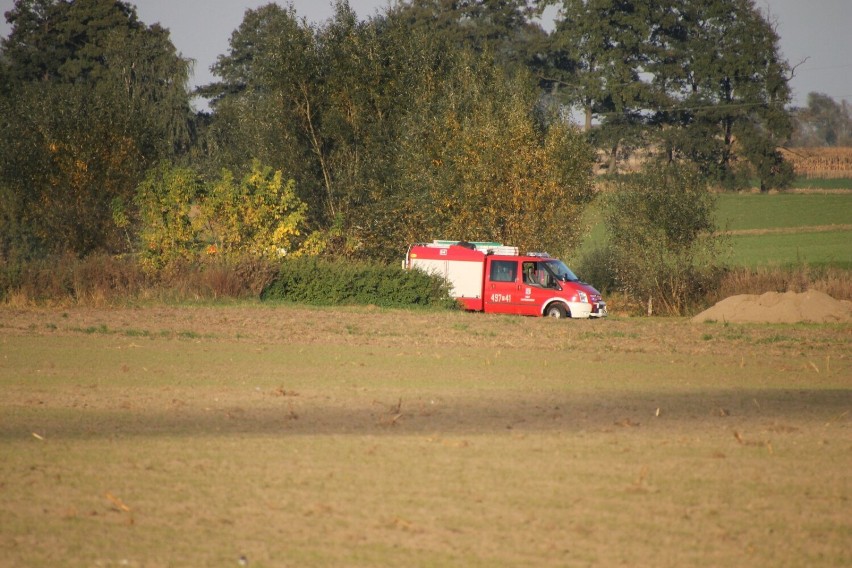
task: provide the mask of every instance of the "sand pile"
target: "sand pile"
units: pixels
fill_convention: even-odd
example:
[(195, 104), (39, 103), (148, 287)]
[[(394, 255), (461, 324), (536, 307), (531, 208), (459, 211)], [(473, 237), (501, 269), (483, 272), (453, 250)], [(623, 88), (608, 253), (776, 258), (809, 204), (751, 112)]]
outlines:
[(809, 322), (824, 323), (829, 322), (852, 322), (852, 302), (837, 300), (824, 293), (812, 290), (802, 293), (788, 292), (784, 293), (770, 292), (759, 295), (738, 295), (727, 298), (692, 318), (693, 322), (710, 321), (744, 323), (786, 323)]

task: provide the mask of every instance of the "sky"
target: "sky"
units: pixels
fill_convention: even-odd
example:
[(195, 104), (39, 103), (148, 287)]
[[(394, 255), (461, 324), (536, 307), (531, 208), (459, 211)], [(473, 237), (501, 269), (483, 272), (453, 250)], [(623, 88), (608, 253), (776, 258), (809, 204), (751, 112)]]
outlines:
[[(852, 0), (755, 0), (756, 6), (764, 11), (777, 26), (782, 54), (796, 71), (791, 83), (794, 106), (806, 106), (809, 92), (821, 92), (838, 101), (845, 99), (852, 102), (852, 13)], [(173, 43), (183, 56), (196, 60), (191, 87), (207, 84), (215, 80), (209, 69), (219, 55), (227, 53), (231, 33), (239, 27), (246, 10), (269, 4), (269, 0), (130, 0), (136, 6), (139, 18), (147, 24), (159, 23), (170, 30)], [(278, 0), (281, 6), (292, 3), (298, 16), (318, 25), (333, 15), (333, 0)], [(391, 0), (349, 0), (350, 6), (362, 20), (385, 10)], [(0, 18), (0, 36), (7, 37), (11, 29), (4, 18)], [(4, 13), (13, 7), (13, 0), (0, 0), (0, 13)], [(546, 17), (542, 23), (547, 29), (549, 21)]]

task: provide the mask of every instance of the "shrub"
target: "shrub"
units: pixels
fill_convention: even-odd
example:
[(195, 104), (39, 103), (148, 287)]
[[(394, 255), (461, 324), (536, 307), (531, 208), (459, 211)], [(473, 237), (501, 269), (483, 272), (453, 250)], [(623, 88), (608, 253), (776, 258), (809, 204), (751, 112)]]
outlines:
[(159, 273), (159, 292), (165, 294), (174, 300), (189, 299), (258, 298), (263, 289), (271, 282), (277, 270), (277, 263), (269, 260), (248, 255), (230, 255), (221, 257), (215, 256), (202, 259), (195, 262), (173, 266), (171, 270)]
[(447, 307), (455, 305), (454, 301), (449, 297), (446, 283), (441, 279), (416, 270), (406, 271), (396, 266), (380, 264), (322, 260), (312, 257), (290, 258), (281, 263), (278, 273), (260, 295), (263, 300), (283, 300), (320, 305), (370, 304), (386, 307), (430, 306)]
[(671, 164), (666, 166), (650, 166), (643, 173), (618, 179), (613, 191), (605, 196), (603, 211), (605, 224), (610, 235), (608, 256), (612, 275), (616, 288), (639, 303), (652, 303), (656, 313), (681, 315), (700, 303), (707, 294), (718, 285), (722, 270), (718, 262), (722, 243), (715, 233), (713, 214), (715, 199), (696, 170)]
[(606, 294), (615, 291), (617, 287), (614, 270), (613, 251), (608, 245), (603, 245), (594, 248), (585, 252), (578, 260), (573, 269), (577, 276), (583, 281), (592, 285), (603, 294)]

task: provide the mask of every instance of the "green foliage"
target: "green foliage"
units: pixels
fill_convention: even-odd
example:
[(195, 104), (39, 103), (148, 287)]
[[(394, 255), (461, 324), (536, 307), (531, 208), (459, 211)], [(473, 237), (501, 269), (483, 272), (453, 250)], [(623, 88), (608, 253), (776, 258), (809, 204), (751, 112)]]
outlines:
[(308, 204), (307, 225), (323, 238), (320, 247), (327, 254), (386, 260), (396, 259), (401, 244), (452, 233), (458, 238), (486, 240), (501, 239), (557, 250), (571, 246), (577, 235), (573, 221), (592, 194), (590, 179), (591, 154), (583, 139), (558, 120), (541, 120), (531, 79), (521, 72), (511, 76), (495, 66), (484, 42), (478, 51), (457, 48), (457, 36), (431, 33), (410, 21), (411, 12), (403, 9), (360, 23), (345, 3), (338, 3), (335, 17), (317, 29), (298, 21), (294, 12), (271, 5), (249, 12), (232, 38), (230, 54), (219, 59), (216, 70), (223, 81), (204, 90), (215, 97), (217, 117), (211, 130), (212, 163), (232, 167), (250, 154), (293, 175), (300, 198)]
[(540, 56), (541, 48), (546, 39), (546, 34), (539, 25), (529, 19), (535, 13), (528, 0), (475, 1), (441, 0), (410, 0), (394, 4), (388, 10), (387, 17), (405, 23), (406, 27), (416, 33), (444, 36), (453, 50), (469, 50), (490, 55), (497, 65), (505, 69), (517, 68), (531, 63)]
[(587, 132), (591, 127), (593, 116), (601, 120), (604, 131), (598, 133), (601, 139), (612, 139), (611, 126), (619, 125), (614, 130), (624, 132), (627, 126), (640, 120), (635, 112), (653, 102), (655, 95), (651, 85), (640, 79), (640, 73), (650, 59), (647, 44), (653, 25), (650, 2), (646, 0), (564, 0), (560, 3), (560, 15), (549, 46), (544, 84), (563, 101), (582, 110), (585, 115)]
[[(0, 185), (3, 189), (0, 208), (6, 216), (20, 218), (20, 224), (2, 226), (0, 233), (7, 249), (23, 244), (25, 239), (31, 239), (36, 251), (59, 253), (66, 252), (82, 256), (96, 250), (126, 250), (126, 239), (113, 221), (111, 204), (114, 199), (129, 199), (143, 170), (145, 157), (140, 151), (139, 140), (132, 137), (128, 116), (117, 113), (110, 97), (88, 84), (66, 84), (34, 83), (18, 86), (16, 95), (1, 101), (2, 113), (0, 133)], [(25, 255), (34, 251), (19, 251)]]
[[(776, 149), (791, 135), (791, 120), (784, 108), (791, 98), (787, 80), (790, 69), (779, 53), (777, 33), (751, 0), (563, 0), (539, 2), (560, 5), (561, 11), (542, 70), (542, 84), (559, 99), (586, 113), (586, 128), (597, 147), (609, 154), (611, 166), (622, 152), (655, 144), (667, 160), (685, 160), (698, 165), (704, 177), (729, 187), (739, 187), (751, 175), (758, 176), (762, 189), (787, 187), (793, 174)], [(601, 126), (591, 131), (593, 117)]]
[(281, 300), (319, 305), (371, 304), (383, 307), (400, 307), (423, 306), (450, 307), (456, 305), (448, 294), (447, 284), (442, 279), (416, 270), (406, 271), (396, 266), (371, 263), (357, 263), (342, 261), (329, 261), (311, 257), (303, 257), (282, 261), (279, 272), (261, 294), (263, 300)]
[(159, 270), (182, 262), (194, 259), (202, 246), (200, 235), (202, 224), (198, 219), (198, 214), (194, 209), (204, 196), (204, 185), (199, 175), (193, 169), (178, 167), (164, 162), (149, 172), (145, 179), (138, 187), (135, 200), (140, 215), (140, 226), (139, 233), (142, 245), (141, 258), (142, 264), (150, 270)]
[(0, 216), (20, 221), (0, 226), (0, 255), (23, 258), (67, 252), (81, 257), (96, 251), (127, 252), (133, 212), (120, 209), (131, 202), (135, 190), (149, 165), (188, 146), (189, 105), (186, 84), (190, 62), (178, 56), (165, 29), (158, 26), (148, 27), (138, 21), (133, 6), (111, 0), (76, 2), (18, 0), (8, 15), (13, 31), (1, 42), (0, 71), (4, 84), (0, 91)]
[(584, 282), (590, 283), (605, 296), (609, 293), (618, 290), (618, 285), (614, 269), (616, 262), (614, 258), (614, 250), (607, 243), (583, 250), (571, 270)]
[(603, 216), (610, 238), (609, 244), (614, 281), (619, 289), (640, 302), (652, 300), (658, 311), (680, 315), (715, 286), (719, 275), (718, 260), (722, 243), (714, 233), (714, 198), (696, 170), (670, 165), (666, 167), (653, 167), (640, 174), (619, 179), (613, 192), (605, 196)]
[(790, 91), (787, 81), (789, 67), (780, 55), (777, 33), (751, 0), (717, 0), (708, 3), (689, 0), (670, 0), (659, 3), (657, 15), (663, 25), (655, 40), (665, 57), (656, 60), (650, 71), (655, 74), (655, 83), (665, 88), (670, 109), (658, 114), (657, 119), (661, 126), (674, 126), (670, 132), (664, 128), (660, 134), (669, 155), (683, 156), (699, 165), (705, 175), (730, 187), (739, 186), (737, 158), (744, 159), (759, 177), (762, 188), (785, 187), (791, 180), (789, 166), (784, 165), (775, 148), (787, 139), (792, 130), (790, 119), (784, 107), (790, 101)]
[(394, 165), (396, 185), (386, 189), (384, 198), (375, 201), (382, 214), (376, 216), (373, 209), (362, 212), (370, 217), (361, 221), (360, 241), (376, 256), (385, 258), (399, 248), (399, 243), (422, 241), (443, 235), (470, 240), (497, 240), (532, 249), (545, 249), (557, 252), (572, 248), (579, 237), (579, 215), (594, 193), (590, 174), (592, 156), (589, 147), (576, 131), (557, 122), (548, 128), (540, 126), (532, 112), (534, 94), (522, 88), (523, 78), (508, 79), (501, 70), (474, 56), (460, 56), (451, 73), (434, 82), (411, 107)]

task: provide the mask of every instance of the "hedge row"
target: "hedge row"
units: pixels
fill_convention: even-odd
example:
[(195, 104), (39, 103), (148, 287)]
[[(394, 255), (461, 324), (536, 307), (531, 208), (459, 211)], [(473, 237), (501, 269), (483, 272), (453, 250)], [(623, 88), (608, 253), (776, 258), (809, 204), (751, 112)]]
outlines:
[(395, 266), (337, 261), (321, 260), (311, 257), (287, 259), (282, 263), (279, 271), (261, 293), (261, 300), (280, 300), (318, 305), (334, 305), (369, 304), (385, 307), (409, 307), (413, 306), (452, 307), (457, 304), (449, 297), (447, 286), (443, 279), (429, 275), (417, 270), (407, 271)]

